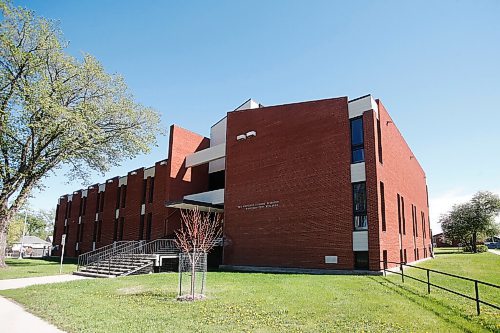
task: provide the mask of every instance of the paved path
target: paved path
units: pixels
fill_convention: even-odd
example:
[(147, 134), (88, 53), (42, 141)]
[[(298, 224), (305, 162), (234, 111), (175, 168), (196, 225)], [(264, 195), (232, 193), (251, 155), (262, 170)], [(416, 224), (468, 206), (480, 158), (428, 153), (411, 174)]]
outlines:
[(500, 250), (496, 249), (498, 250), (489, 249), (488, 252), (498, 255), (500, 255)]
[[(0, 296), (0, 320), (1, 332), (18, 333), (34, 332), (41, 333), (65, 333), (61, 330), (28, 312), (21, 306)], [(0, 290), (13, 289), (21, 288), (33, 285), (55, 283), (86, 279), (86, 277), (71, 275), (55, 275), (53, 276), (49, 276), (0, 280)]]
[(28, 278), (8, 279), (4, 280), (0, 280), (0, 290), (13, 289), (21, 288), (33, 285), (63, 282), (71, 281), (75, 280), (86, 279), (86, 277), (79, 276), (75, 275), (54, 275), (52, 276), (32, 277)]
[(20, 306), (0, 296), (0, 314), (1, 332), (18, 333), (34, 332), (41, 333), (65, 333), (54, 326), (31, 314), (26, 311)]

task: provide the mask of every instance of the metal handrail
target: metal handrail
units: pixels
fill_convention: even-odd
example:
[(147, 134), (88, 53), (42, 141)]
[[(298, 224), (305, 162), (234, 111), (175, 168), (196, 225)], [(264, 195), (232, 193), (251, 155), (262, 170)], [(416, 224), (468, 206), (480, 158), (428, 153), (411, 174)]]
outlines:
[(94, 263), (98, 262), (124, 250), (125, 249), (131, 246), (137, 246), (137, 241), (118, 241), (89, 252), (79, 255), (78, 259), (78, 263), (77, 270), (80, 270), (80, 268), (88, 265)]
[[(379, 263), (383, 263), (383, 272), (385, 277), (388, 272), (395, 274), (401, 275), (402, 283), (404, 283), (404, 279), (405, 277), (427, 284), (427, 293), (431, 294), (431, 286), (454, 294), (476, 302), (476, 309), (477, 315), (480, 315), (480, 303), (496, 309), (500, 311), (500, 305), (493, 304), (480, 299), (479, 290), (478, 286), (482, 285), (495, 288), (500, 289), (500, 285), (474, 279), (432, 269), (425, 268), (401, 262), (379, 261)], [(472, 282), (474, 283), (475, 297), (470, 296), (448, 288), (430, 282), (430, 272)], [(408, 275), (404, 275), (404, 266), (426, 271), (427, 281)], [(399, 266), (399, 272), (386, 268), (387, 264), (395, 264)]]

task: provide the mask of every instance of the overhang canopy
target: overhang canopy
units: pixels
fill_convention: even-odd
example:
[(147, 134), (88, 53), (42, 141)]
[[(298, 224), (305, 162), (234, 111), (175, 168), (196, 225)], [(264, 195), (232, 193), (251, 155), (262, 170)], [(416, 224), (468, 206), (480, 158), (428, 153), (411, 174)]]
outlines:
[(212, 212), (223, 213), (224, 211), (224, 206), (222, 205), (214, 205), (209, 203), (191, 200), (187, 200), (185, 199), (181, 201), (173, 201), (167, 202), (165, 203), (166, 207), (171, 208), (183, 209), (188, 210), (192, 210), (196, 208), (197, 206), (200, 211), (208, 212)]

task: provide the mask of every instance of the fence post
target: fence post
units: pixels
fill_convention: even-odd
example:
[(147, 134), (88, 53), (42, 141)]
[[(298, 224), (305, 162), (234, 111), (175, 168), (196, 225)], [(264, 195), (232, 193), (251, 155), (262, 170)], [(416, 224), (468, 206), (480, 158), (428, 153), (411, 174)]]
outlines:
[(430, 284), (430, 272), (427, 268), (426, 272), (427, 270), (427, 289), (429, 295), (431, 290), (430, 287), (431, 287)]
[(400, 267), (401, 273), (402, 283), (404, 283), (404, 274), (403, 265), (404, 264), (400, 263)]
[(478, 285), (478, 281), (476, 280), (474, 281), (475, 285), (475, 289), (476, 305), (477, 315), (480, 315), (480, 307), (479, 296)]

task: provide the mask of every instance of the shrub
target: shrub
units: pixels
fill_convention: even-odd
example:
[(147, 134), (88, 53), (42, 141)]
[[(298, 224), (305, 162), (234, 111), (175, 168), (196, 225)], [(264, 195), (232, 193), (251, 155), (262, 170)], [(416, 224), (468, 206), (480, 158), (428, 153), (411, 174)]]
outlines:
[[(477, 253), (487, 252), (488, 251), (488, 247), (485, 245), (476, 245), (477, 251)], [(465, 251), (463, 252), (472, 252), (472, 247), (470, 245), (466, 245), (463, 250)]]

